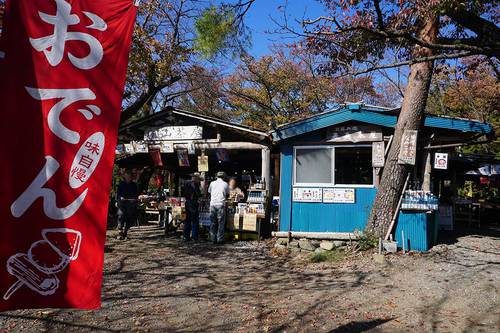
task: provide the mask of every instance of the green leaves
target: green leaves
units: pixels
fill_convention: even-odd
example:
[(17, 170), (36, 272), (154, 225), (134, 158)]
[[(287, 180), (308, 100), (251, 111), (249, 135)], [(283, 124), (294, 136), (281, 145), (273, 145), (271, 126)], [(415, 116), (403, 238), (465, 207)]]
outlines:
[(196, 37), (194, 47), (204, 58), (213, 58), (220, 52), (228, 49), (232, 47), (235, 38), (237, 38), (237, 28), (235, 25), (234, 14), (233, 10), (226, 8), (219, 8), (212, 6), (204, 11), (196, 21), (195, 24)]

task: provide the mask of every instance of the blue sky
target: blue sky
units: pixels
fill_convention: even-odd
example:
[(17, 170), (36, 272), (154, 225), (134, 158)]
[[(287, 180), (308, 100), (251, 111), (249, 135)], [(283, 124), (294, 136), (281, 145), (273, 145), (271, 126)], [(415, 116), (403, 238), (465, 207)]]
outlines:
[[(245, 22), (251, 31), (252, 35), (252, 47), (249, 51), (255, 57), (259, 57), (270, 53), (269, 49), (273, 44), (287, 42), (286, 36), (272, 32), (279, 29), (273, 19), (283, 23), (283, 10), (289, 19), (288, 23), (295, 26), (299, 32), (301, 28), (296, 21), (305, 18), (315, 18), (325, 13), (323, 5), (316, 0), (289, 0), (288, 3), (284, 0), (256, 0), (245, 17)], [(283, 7), (286, 3), (286, 9)]]

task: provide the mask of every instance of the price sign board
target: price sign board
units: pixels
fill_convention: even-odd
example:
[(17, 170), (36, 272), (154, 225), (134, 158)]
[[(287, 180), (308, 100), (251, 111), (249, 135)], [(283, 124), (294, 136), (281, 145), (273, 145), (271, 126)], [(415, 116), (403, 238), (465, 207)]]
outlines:
[(320, 188), (294, 188), (293, 191), (293, 201), (298, 202), (322, 202), (322, 189)]
[(355, 203), (355, 188), (323, 188), (323, 203)]

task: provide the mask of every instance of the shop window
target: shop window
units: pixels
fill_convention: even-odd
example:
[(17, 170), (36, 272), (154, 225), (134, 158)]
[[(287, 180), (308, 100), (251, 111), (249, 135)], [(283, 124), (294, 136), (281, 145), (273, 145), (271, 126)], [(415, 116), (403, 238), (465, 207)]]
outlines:
[(295, 183), (302, 184), (332, 184), (332, 149), (329, 147), (323, 148), (319, 147), (317, 148), (297, 148), (295, 152)]
[(328, 146), (298, 147), (295, 149), (294, 160), (294, 185), (312, 185), (329, 186), (336, 185), (340, 186), (344, 185), (351, 186), (368, 186), (373, 185), (372, 150), (371, 146), (363, 145), (355, 146)]
[(372, 151), (371, 147), (335, 147), (335, 184), (350, 185), (373, 185)]

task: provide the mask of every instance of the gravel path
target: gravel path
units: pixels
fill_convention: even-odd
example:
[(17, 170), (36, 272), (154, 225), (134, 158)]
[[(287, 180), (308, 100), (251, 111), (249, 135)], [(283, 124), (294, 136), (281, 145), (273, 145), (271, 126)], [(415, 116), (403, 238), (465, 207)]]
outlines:
[(267, 243), (243, 242), (214, 247), (210, 243), (186, 244), (173, 237), (165, 238), (158, 229), (143, 227), (132, 232), (130, 241), (121, 242), (114, 239), (114, 232), (110, 232), (106, 251), (102, 309), (98, 311), (40, 310), (17, 311), (0, 314), (0, 332), (120, 332), (124, 331), (175, 332), (285, 332), (496, 332), (500, 331), (500, 237), (496, 236), (467, 236), (456, 239), (452, 245), (441, 245), (424, 254), (386, 256), (386, 265), (375, 264), (368, 253), (335, 262), (310, 264), (305, 256), (274, 255)]

